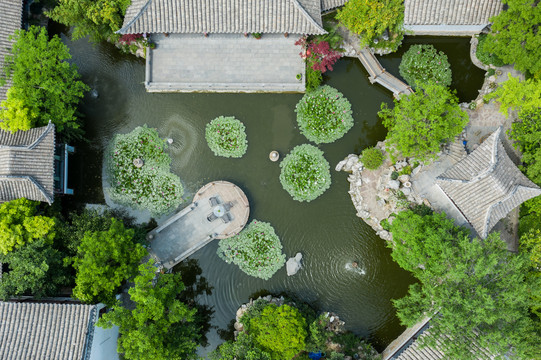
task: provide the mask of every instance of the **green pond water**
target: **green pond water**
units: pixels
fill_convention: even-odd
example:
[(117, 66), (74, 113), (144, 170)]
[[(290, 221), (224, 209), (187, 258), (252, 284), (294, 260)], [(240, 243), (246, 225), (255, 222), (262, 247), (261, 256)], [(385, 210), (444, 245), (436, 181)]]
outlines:
[[(348, 329), (369, 339), (381, 350), (403, 331), (395, 315), (391, 299), (404, 296), (414, 279), (394, 263), (384, 242), (357, 216), (348, 193), (347, 173), (334, 171), (335, 165), (350, 153), (356, 153), (384, 138), (386, 131), (376, 115), (382, 101), (392, 103), (391, 93), (377, 85), (371, 85), (358, 59), (341, 59), (326, 79), (326, 83), (338, 89), (351, 101), (355, 125), (343, 138), (334, 143), (320, 146), (331, 166), (332, 187), (319, 198), (309, 203), (295, 202), (282, 188), (279, 182), (279, 165), (268, 160), (269, 151), (276, 150), (284, 157), (294, 146), (308, 142), (297, 129), (294, 108), (302, 94), (148, 94), (144, 87), (144, 61), (121, 53), (109, 44), (92, 45), (85, 40), (74, 42), (63, 36), (86, 83), (99, 92), (99, 98), (86, 97), (82, 106), (88, 144), (77, 144), (77, 151), (70, 163), (70, 181), (75, 190), (74, 201), (84, 203), (104, 203), (101, 183), (103, 150), (114, 134), (129, 132), (135, 127), (146, 124), (157, 129), (162, 137), (175, 139), (169, 150), (172, 160), (172, 171), (180, 176), (186, 190), (186, 204), (190, 202), (195, 191), (207, 182), (220, 179), (230, 181), (241, 187), (249, 198), (251, 209), (250, 218), (270, 222), (280, 237), (288, 258), (302, 251), (304, 267), (297, 275), (288, 278), (284, 267), (269, 281), (249, 277), (233, 265), (227, 264), (216, 256), (217, 242), (211, 243), (191, 257), (198, 259), (202, 274), (213, 288), (212, 294), (200, 296), (199, 301), (214, 307), (213, 328), (208, 334), (210, 345), (201, 351), (203, 355), (222, 341), (215, 330), (226, 328), (235, 315), (237, 308), (255, 293), (264, 290), (274, 293), (287, 293), (309, 303), (317, 310), (334, 311), (345, 321)], [(216, 158), (205, 144), (204, 131), (206, 123), (220, 115), (233, 115), (246, 124), (249, 146), (246, 155), (240, 159)], [(413, 43), (437, 41), (437, 47), (449, 53), (456, 85), (461, 87), (459, 94), (464, 101), (475, 97), (484, 75), (468, 61), (469, 39), (407, 38), (403, 48)], [(396, 54), (382, 58), (383, 65), (396, 75), (399, 59)], [(360, 271), (354, 271), (346, 266), (353, 261), (360, 263)]]

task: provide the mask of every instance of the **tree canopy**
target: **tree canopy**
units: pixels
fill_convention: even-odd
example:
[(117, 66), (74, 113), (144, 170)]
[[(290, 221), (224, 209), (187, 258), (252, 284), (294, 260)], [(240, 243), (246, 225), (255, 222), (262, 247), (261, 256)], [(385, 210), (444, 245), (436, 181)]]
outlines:
[(37, 215), (38, 211), (38, 202), (21, 198), (19, 199), (10, 201), (0, 205), (0, 252), (5, 255), (12, 251), (38, 239), (44, 239), (50, 243), (55, 235), (54, 231), (55, 219), (41, 215)]
[(402, 34), (403, 21), (404, 17), (404, 5), (403, 0), (349, 0), (337, 13), (336, 18), (342, 23), (351, 31), (357, 34), (361, 35), (361, 41), (362, 45), (367, 45), (372, 43), (374, 39), (383, 34), (386, 29), (390, 29), (393, 32)]
[(110, 39), (115, 40), (120, 36), (114, 32), (121, 28), (126, 10), (132, 0), (58, 0), (58, 5), (47, 14), (52, 19), (67, 26), (74, 27), (72, 36), (74, 40), (89, 36), (91, 40), (95, 42)]
[(495, 97), (500, 104), (500, 112), (504, 114), (507, 118), (509, 109), (515, 110), (520, 113), (530, 113), (540, 111), (541, 107), (541, 80), (530, 79), (523, 81), (516, 77), (509, 75), (509, 79), (502, 84), (490, 97)]
[(40, 238), (17, 249), (8, 253), (7, 255), (0, 254), (0, 262), (8, 266), (8, 270), (3, 273), (0, 283), (0, 299), (6, 300), (13, 296), (26, 295), (32, 295), (36, 297), (51, 296), (56, 294), (60, 286), (65, 286), (70, 281), (63, 266), (63, 254), (52, 247), (50, 243), (43, 238)]
[(390, 109), (386, 103), (382, 103), (381, 110), (378, 114), (383, 120), (384, 126), (388, 129), (387, 140), (393, 146), (405, 157), (417, 157), (420, 161), (435, 157), (442, 143), (452, 139), (461, 132), (468, 121), (468, 115), (458, 106), (458, 99), (455, 94), (448, 89), (435, 83), (426, 83), (421, 85), (419, 84), (416, 92), (409, 95), (404, 95), (398, 100), (394, 99), (394, 108)]
[(272, 304), (268, 304), (263, 310), (259, 316), (251, 318), (248, 326), (249, 331), (254, 337), (254, 341), (264, 350), (270, 354), (273, 360), (278, 360), (291, 359), (297, 354), (305, 348), (305, 340), (307, 336), (306, 325), (305, 319), (297, 309), (286, 304), (279, 306)]
[(110, 228), (106, 231), (85, 232), (77, 251), (77, 255), (71, 259), (76, 270), (76, 285), (73, 291), (73, 295), (82, 301), (90, 303), (103, 302), (110, 305), (114, 303), (116, 292), (123, 282), (137, 274), (137, 268), (146, 251), (140, 244), (134, 242), (134, 230), (125, 228), (122, 222), (116, 219), (112, 219)]
[(79, 124), (76, 113), (78, 104), (88, 87), (80, 80), (76, 65), (66, 62), (71, 58), (68, 47), (55, 34), (50, 40), (45, 28), (31, 26), (28, 31), (19, 30), (15, 33), (10, 55), (6, 56), (3, 71), (0, 82), (4, 83), (7, 79), (11, 79), (12, 85), (7, 94), (7, 99), (1, 103), (0, 118), (4, 119), (0, 124), (0, 128), (13, 132), (20, 130), (27, 130), (34, 127), (47, 125), (50, 120), (55, 124), (59, 133), (69, 128), (71, 133), (80, 135)]
[(541, 37), (538, 32), (538, 28), (541, 21), (541, 7), (538, 0), (503, 0), (502, 2), (508, 5), (508, 8), (492, 19), (493, 24), (486, 40), (486, 49), (494, 53), (505, 62), (509, 64), (514, 64), (517, 69), (522, 71), (537, 78), (541, 78)]
[(97, 324), (99, 327), (109, 328), (113, 325), (119, 326), (120, 336), (118, 342), (118, 350), (127, 360), (144, 360), (148, 359), (161, 360), (183, 360), (195, 358), (195, 351), (198, 345), (199, 337), (199, 329), (194, 325), (196, 309), (191, 309), (176, 298), (184, 289), (180, 273), (160, 274), (155, 281), (156, 269), (152, 260), (139, 266), (140, 274), (135, 277), (135, 285), (128, 291), (131, 299), (135, 304), (135, 308), (131, 310), (118, 304), (114, 306), (112, 311), (104, 314)]
[(427, 316), (431, 317), (429, 335), (424, 338), (424, 344), (434, 346), (438, 342), (442, 342), (441, 348), (449, 358), (472, 359), (477, 358), (471, 351), (472, 341), (494, 354), (501, 355), (511, 352), (519, 358), (528, 358), (539, 353), (538, 334), (528, 310), (531, 304), (530, 289), (540, 286), (539, 279), (526, 277), (530, 264), (526, 255), (509, 253), (498, 233), (492, 233), (485, 239), (471, 239), (465, 230), (452, 227), (452, 223), (441, 214), (419, 215), (409, 210), (398, 215), (391, 225), (393, 257), (406, 269), (411, 269), (420, 282), (411, 286), (408, 295), (394, 302), (400, 322), (410, 327)]

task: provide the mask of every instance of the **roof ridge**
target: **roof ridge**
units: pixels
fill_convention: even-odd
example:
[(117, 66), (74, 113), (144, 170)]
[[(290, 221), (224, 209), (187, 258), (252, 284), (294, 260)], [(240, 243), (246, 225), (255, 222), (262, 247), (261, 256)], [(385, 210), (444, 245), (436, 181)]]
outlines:
[(323, 32), (323, 34), (326, 34), (327, 32), (323, 27), (319, 25), (299, 2), (298, 0), (290, 0), (299, 10), (307, 19), (310, 22), (317, 28)]
[(47, 126), (44, 130), (42, 134), (31, 144), (26, 146), (26, 148), (30, 150), (35, 148), (49, 133), (52, 128), (54, 132), (54, 125), (50, 120)]
[(143, 6), (141, 8), (137, 15), (132, 18), (127, 24), (115, 32), (115, 33), (119, 34), (123, 34), (120, 32), (130, 27), (135, 21), (139, 19), (141, 15), (145, 12), (150, 4), (153, 0), (148, 0), (146, 4)]

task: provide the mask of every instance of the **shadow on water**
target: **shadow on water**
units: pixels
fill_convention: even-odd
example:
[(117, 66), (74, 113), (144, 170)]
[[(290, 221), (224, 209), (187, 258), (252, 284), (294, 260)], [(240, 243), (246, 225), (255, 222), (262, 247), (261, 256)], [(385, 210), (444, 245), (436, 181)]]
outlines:
[(200, 330), (200, 337), (199, 344), (202, 346), (209, 346), (207, 334), (214, 326), (211, 325), (211, 321), (214, 313), (213, 307), (208, 305), (202, 305), (196, 299), (203, 294), (208, 296), (212, 294), (213, 287), (208, 282), (205, 277), (200, 276), (203, 272), (196, 259), (187, 259), (176, 265), (173, 269), (174, 272), (182, 274), (182, 281), (184, 284), (185, 288), (179, 296), (179, 299), (190, 307), (198, 310), (195, 316), (195, 324)]

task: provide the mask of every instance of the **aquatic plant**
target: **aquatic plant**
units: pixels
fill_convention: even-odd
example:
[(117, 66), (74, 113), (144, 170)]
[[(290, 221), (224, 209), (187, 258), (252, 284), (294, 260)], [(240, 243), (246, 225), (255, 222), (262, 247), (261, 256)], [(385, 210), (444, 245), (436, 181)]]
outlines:
[(315, 199), (325, 192), (331, 185), (330, 167), (321, 150), (312, 145), (304, 144), (295, 147), (284, 159), (280, 164), (281, 170), (280, 177), (280, 181), (284, 189), (297, 201), (311, 201)]
[(351, 105), (347, 99), (338, 90), (326, 85), (320, 87), (315, 90), (304, 95), (296, 106), (297, 120), (301, 132), (307, 139), (316, 143), (330, 143), (340, 138), (352, 128), (353, 124)]
[[(107, 167), (110, 177), (110, 196), (114, 201), (137, 209), (148, 210), (154, 215), (163, 214), (177, 207), (182, 201), (183, 187), (178, 176), (169, 171), (171, 160), (169, 155), (165, 153), (166, 146), (164, 140), (159, 137), (157, 130), (145, 126), (136, 128), (128, 134), (117, 134), (113, 139), (107, 158)], [(133, 161), (137, 159), (142, 160), (142, 166), (138, 167)]]
[(246, 138), (245, 126), (242, 122), (232, 117), (228, 117), (220, 116), (209, 123), (206, 127), (206, 140), (209, 147), (214, 153), (217, 156), (240, 158), (246, 153), (248, 145)]
[(244, 272), (249, 275), (267, 280), (271, 278), (285, 263), (285, 256), (282, 252), (282, 246), (279, 238), (275, 233), (274, 229), (269, 223), (253, 220), (248, 226), (237, 235), (232, 237), (220, 240), (217, 252), (218, 256), (228, 263), (234, 263)]
[(446, 56), (443, 52), (439, 52), (431, 45), (412, 45), (402, 58), (399, 68), (400, 74), (412, 87), (417, 88), (420, 83), (433, 82), (440, 85), (447, 86), (451, 85), (452, 76), (450, 66)]

